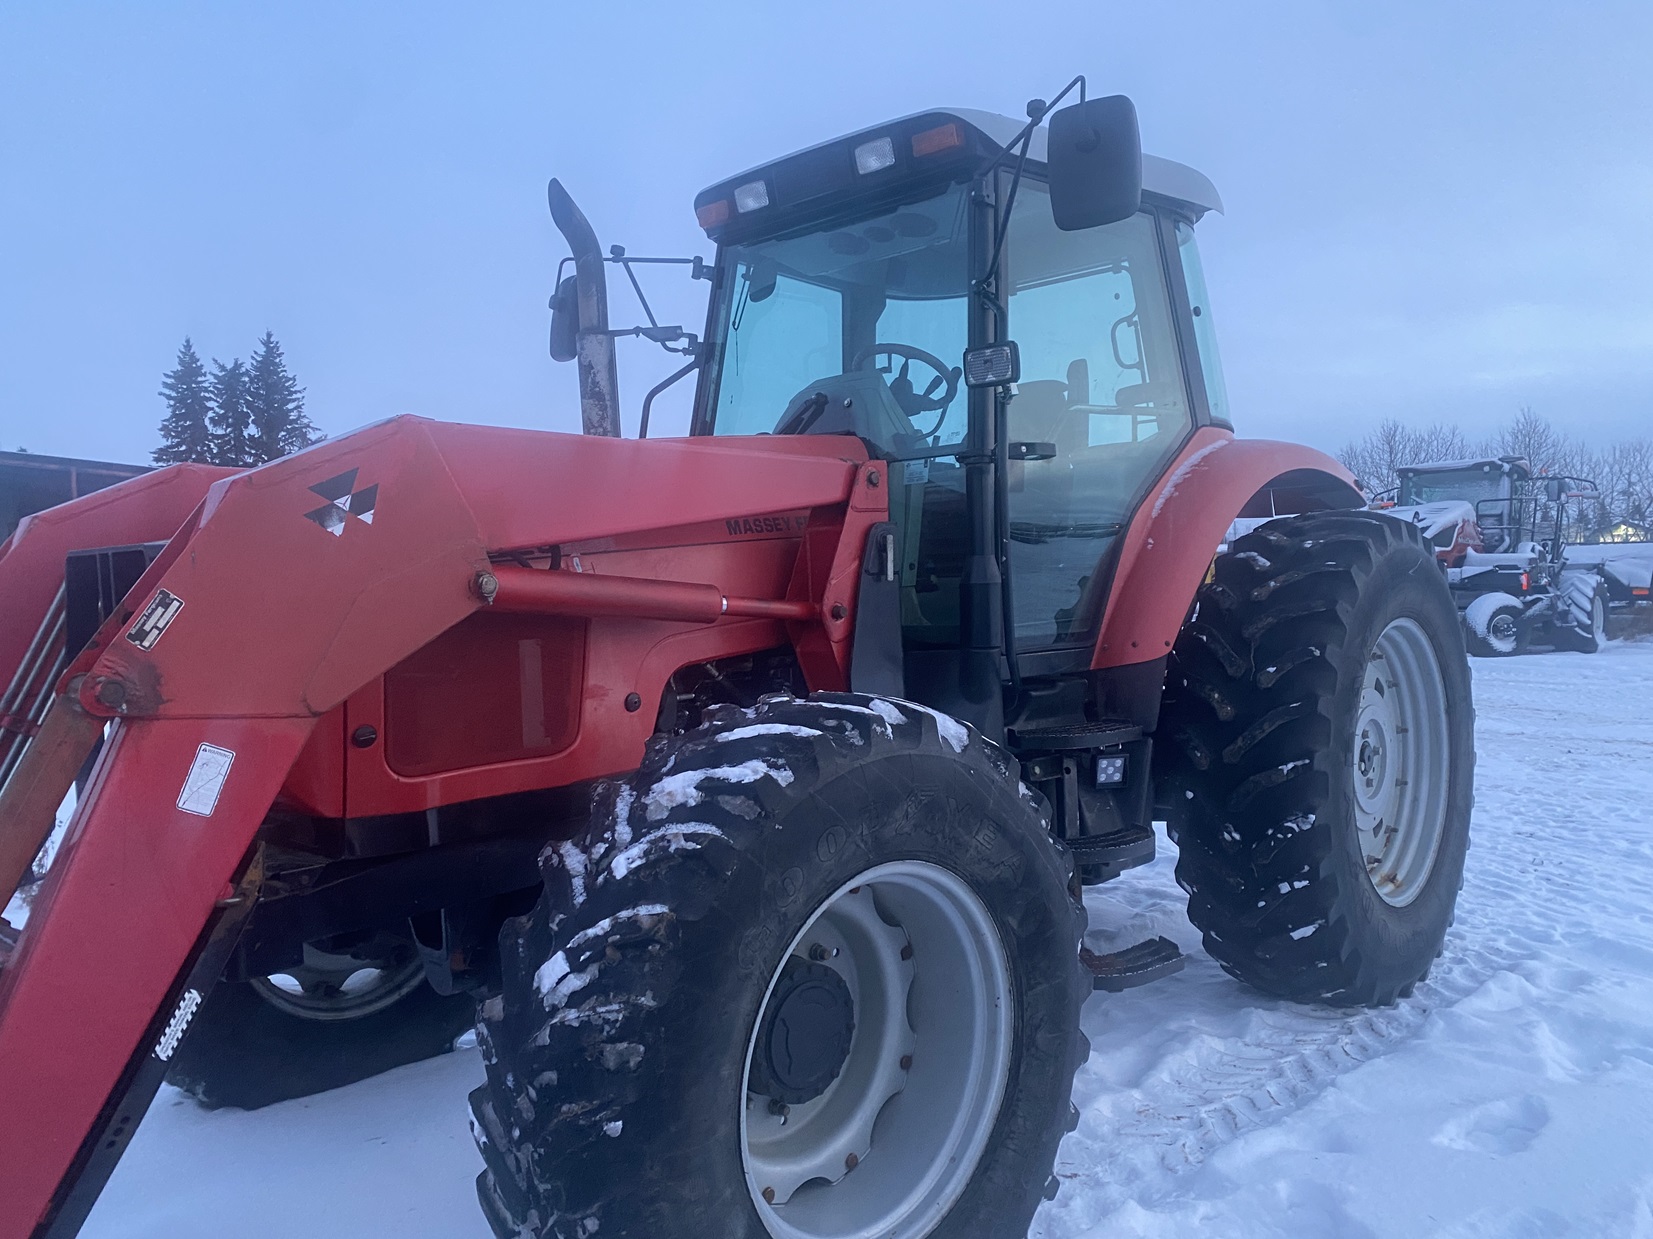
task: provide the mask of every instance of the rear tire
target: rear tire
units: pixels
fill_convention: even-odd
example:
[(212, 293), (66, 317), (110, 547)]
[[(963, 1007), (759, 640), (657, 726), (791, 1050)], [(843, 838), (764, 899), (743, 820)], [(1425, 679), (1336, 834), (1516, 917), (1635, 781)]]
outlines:
[[(472, 1093), (473, 1130), (486, 1164), (477, 1192), (498, 1236), (802, 1239), (874, 1233), (894, 1239), (996, 1239), (1024, 1233), (1039, 1202), (1054, 1194), (1053, 1157), (1072, 1120), (1071, 1079), (1088, 1052), (1078, 1014), (1092, 987), (1076, 956), (1085, 921), (1070, 861), (1004, 755), (956, 722), (904, 702), (829, 694), (807, 700), (769, 699), (754, 710), (720, 712), (689, 736), (654, 742), (638, 774), (602, 790), (587, 833), (544, 854), (545, 897), (501, 932), (504, 993), (484, 1004), (480, 1035), (489, 1083)], [(802, 988), (815, 1017), (777, 1033)]]
[(1439, 953), (1453, 914), (1468, 842), (1474, 751), (1470, 680), (1457, 613), (1428, 546), (1411, 527), (1373, 513), (1327, 513), (1275, 521), (1236, 541), (1198, 597), (1197, 611), (1174, 648), (1161, 727), (1180, 854), (1176, 872), (1207, 950), (1228, 972), (1273, 995), (1340, 1005), (1384, 1005), (1408, 994)]
[(1591, 654), (1600, 652), (1606, 645), (1607, 600), (1606, 587), (1590, 576), (1563, 577), (1561, 588), (1566, 601), (1579, 623), (1575, 627), (1555, 629), (1555, 641), (1558, 647), (1577, 652)]

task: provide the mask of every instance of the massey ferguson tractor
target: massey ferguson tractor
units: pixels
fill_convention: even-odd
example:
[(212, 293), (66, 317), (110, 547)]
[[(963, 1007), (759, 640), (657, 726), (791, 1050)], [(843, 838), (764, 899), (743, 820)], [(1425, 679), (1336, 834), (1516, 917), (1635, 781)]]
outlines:
[[(704, 339), (651, 322), (644, 335), (683, 351), (698, 384), (687, 438), (620, 438), (616, 363), (604, 263), (591, 227), (554, 181), (551, 208), (574, 254), (554, 301), (553, 351), (578, 360), (583, 436), (393, 418), (248, 472), (176, 465), (29, 518), (0, 557), (0, 682), (5, 691), (0, 891), (23, 882), (77, 780), (73, 814), (0, 961), (0, 1239), (74, 1235), (167, 1073), (210, 1103), (248, 1106), (329, 1086), (439, 1050), (475, 1018), (488, 1082), (472, 1094), (482, 1211), (499, 1236), (659, 1239), (1006, 1239), (1054, 1192), (1087, 998), (1171, 973), (1182, 960), (1164, 938), (1106, 955), (1086, 946), (1083, 891), (1153, 857), (1156, 819), (1169, 823), (1192, 920), (1225, 970), (1267, 994), (1310, 1003), (1386, 1005), (1409, 994), (1441, 950), (1463, 872), (1472, 789), (1472, 708), (1462, 629), (1432, 549), (1412, 528), (1373, 512), (1339, 464), (1305, 447), (1233, 437), (1193, 229), (1218, 195), (1193, 169), (1142, 155), (1129, 100), (1085, 97), (1022, 122), (970, 111), (927, 111), (812, 147), (718, 183), (694, 201), (716, 253)], [(1233, 520), (1274, 518), (1216, 554)]]

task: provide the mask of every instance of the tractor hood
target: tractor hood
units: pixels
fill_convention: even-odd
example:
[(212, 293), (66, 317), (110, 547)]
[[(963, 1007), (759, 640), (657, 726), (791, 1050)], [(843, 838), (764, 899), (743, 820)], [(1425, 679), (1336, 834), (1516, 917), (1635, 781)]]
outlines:
[(1473, 522), (1476, 518), (1475, 506), (1467, 501), (1455, 500), (1445, 500), (1413, 506), (1383, 509), (1386, 515), (1409, 522), (1418, 528), (1426, 540), (1434, 538), (1466, 522)]

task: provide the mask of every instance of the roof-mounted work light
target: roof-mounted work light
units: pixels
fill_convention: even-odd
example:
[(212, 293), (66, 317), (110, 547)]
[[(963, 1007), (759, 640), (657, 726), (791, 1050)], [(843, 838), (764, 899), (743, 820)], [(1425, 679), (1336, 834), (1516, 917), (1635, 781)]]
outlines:
[(759, 180), (737, 187), (734, 192), (734, 199), (736, 210), (743, 214), (768, 206), (770, 202), (769, 191), (766, 182)]
[(854, 151), (854, 158), (858, 174), (867, 175), (893, 166), (895, 162), (894, 144), (891, 137), (884, 136), (857, 146)]

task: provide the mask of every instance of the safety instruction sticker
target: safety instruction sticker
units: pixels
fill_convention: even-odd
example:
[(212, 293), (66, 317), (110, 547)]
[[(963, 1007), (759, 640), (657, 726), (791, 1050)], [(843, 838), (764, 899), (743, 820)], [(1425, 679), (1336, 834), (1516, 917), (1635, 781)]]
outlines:
[(200, 744), (177, 801), (177, 807), (184, 812), (205, 817), (213, 813), (235, 756), (233, 751), (206, 743)]
[(131, 628), (126, 633), (126, 639), (144, 651), (151, 650), (184, 606), (183, 600), (164, 589), (160, 589), (154, 598)]

